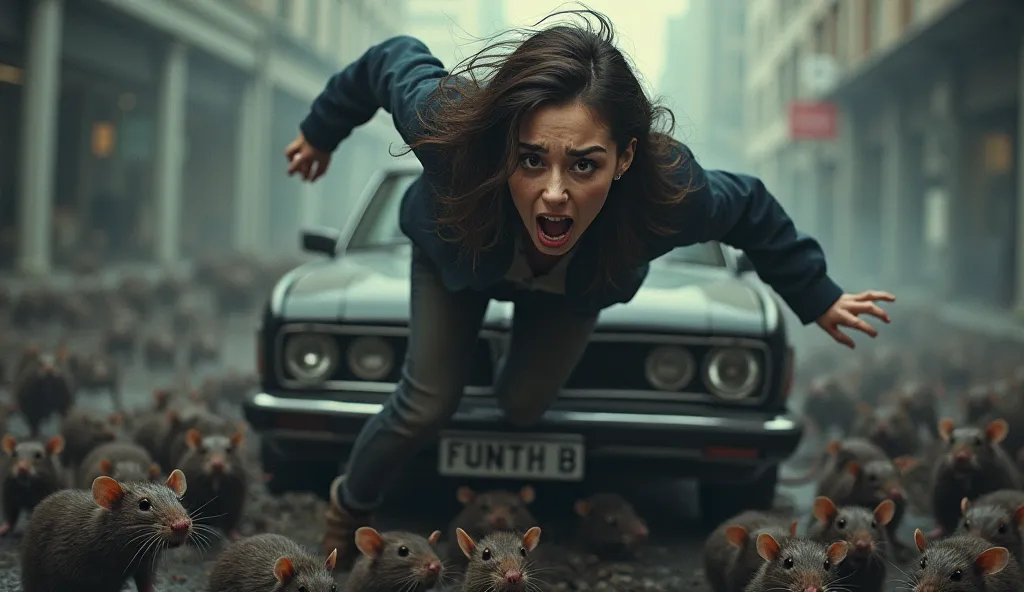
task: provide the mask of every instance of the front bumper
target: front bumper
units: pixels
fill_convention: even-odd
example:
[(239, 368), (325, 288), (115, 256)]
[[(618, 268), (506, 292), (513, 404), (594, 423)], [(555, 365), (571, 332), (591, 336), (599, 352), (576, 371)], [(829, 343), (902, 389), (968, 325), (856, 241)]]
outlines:
[[(587, 474), (605, 469), (625, 473), (669, 474), (719, 482), (742, 482), (752, 480), (781, 463), (795, 451), (803, 434), (803, 425), (795, 416), (756, 409), (726, 409), (692, 404), (622, 403), (633, 411), (608, 411), (609, 402), (589, 403), (582, 401), (558, 401), (537, 425), (522, 430), (507, 423), (491, 398), (466, 396), (446, 430), (464, 432), (558, 434), (581, 436), (585, 444)], [(288, 393), (288, 397), (260, 391), (244, 403), (244, 415), (253, 428), (286, 459), (343, 463), (364, 422), (383, 408), (379, 395), (343, 393), (345, 400), (324, 397), (322, 393)], [(437, 445), (422, 451), (427, 465), (436, 465)]]

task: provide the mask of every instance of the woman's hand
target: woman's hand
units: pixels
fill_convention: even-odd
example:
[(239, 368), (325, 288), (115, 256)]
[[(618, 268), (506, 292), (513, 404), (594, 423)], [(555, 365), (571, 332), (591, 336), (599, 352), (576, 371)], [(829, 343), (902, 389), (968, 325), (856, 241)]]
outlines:
[(855, 344), (852, 338), (839, 330), (840, 325), (857, 329), (872, 337), (876, 337), (878, 333), (871, 325), (860, 319), (858, 315), (867, 314), (874, 316), (888, 324), (890, 319), (887, 313), (874, 302), (879, 301), (894, 302), (896, 297), (887, 292), (875, 291), (870, 291), (857, 294), (844, 294), (817, 320), (817, 324), (837, 342), (853, 349)]
[(314, 182), (325, 174), (330, 164), (331, 154), (322, 152), (309, 144), (301, 133), (286, 149), (285, 154), (289, 162), (288, 175), (292, 176), (297, 172), (301, 173), (304, 180)]

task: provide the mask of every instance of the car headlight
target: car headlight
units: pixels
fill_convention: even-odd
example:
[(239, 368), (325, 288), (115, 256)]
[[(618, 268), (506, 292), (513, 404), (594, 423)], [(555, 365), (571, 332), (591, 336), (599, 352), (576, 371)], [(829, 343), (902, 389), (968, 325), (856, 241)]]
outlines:
[(666, 391), (677, 391), (683, 388), (692, 380), (695, 373), (695, 365), (693, 357), (688, 350), (678, 346), (661, 346), (652, 350), (647, 356), (645, 363), (645, 376), (649, 383), (656, 389)]
[(320, 383), (329, 378), (336, 368), (339, 360), (339, 353), (337, 344), (333, 336), (313, 333), (295, 335), (288, 339), (284, 354), (286, 366), (289, 372), (298, 381), (315, 384)]
[(756, 389), (761, 377), (761, 366), (756, 356), (750, 350), (739, 348), (720, 348), (711, 351), (707, 359), (706, 375), (708, 386), (712, 393), (724, 399), (741, 399), (750, 395)]
[(392, 370), (394, 363), (394, 352), (392, 347), (383, 339), (373, 336), (363, 336), (355, 339), (349, 347), (347, 354), (348, 365), (351, 372), (361, 380), (378, 381), (388, 376)]

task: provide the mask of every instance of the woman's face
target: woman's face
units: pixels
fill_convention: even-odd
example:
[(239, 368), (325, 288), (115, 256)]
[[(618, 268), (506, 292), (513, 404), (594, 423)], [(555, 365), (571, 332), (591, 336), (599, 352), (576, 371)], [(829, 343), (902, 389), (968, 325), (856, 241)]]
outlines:
[(519, 164), (508, 183), (512, 199), (536, 248), (545, 255), (561, 255), (569, 251), (593, 221), (605, 203), (615, 176), (624, 173), (633, 159), (636, 141), (632, 140), (620, 156), (606, 124), (580, 103), (539, 107), (522, 119), (519, 131)]

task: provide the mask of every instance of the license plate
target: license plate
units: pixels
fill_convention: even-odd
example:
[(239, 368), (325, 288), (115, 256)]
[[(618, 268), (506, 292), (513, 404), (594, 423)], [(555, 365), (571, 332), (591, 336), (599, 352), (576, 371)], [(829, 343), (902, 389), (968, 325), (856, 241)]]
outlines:
[(438, 472), (445, 476), (554, 480), (561, 481), (580, 481), (584, 478), (585, 454), (583, 439), (579, 436), (554, 434), (503, 435), (496, 437), (492, 435), (445, 433), (440, 439)]

